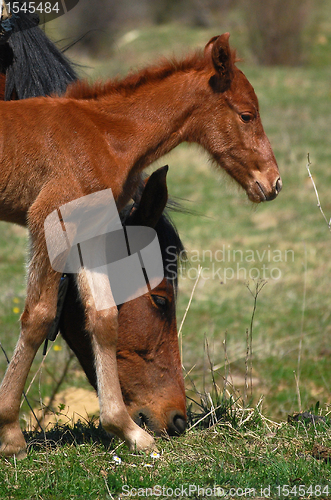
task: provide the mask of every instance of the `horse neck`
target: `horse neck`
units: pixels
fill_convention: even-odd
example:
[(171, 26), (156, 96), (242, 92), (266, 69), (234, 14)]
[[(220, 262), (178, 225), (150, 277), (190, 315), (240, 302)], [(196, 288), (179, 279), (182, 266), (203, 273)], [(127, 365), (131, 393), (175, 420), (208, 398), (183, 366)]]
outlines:
[(192, 117), (194, 110), (200, 107), (205, 93), (202, 82), (204, 82), (198, 72), (193, 70), (189, 72), (179, 72), (159, 81), (155, 81), (141, 85), (129, 95), (111, 95), (104, 100), (110, 113), (122, 116), (130, 122), (133, 132), (127, 144), (127, 151), (132, 157), (134, 166), (142, 169), (168, 152), (182, 142), (191, 140), (192, 130), (194, 121)]

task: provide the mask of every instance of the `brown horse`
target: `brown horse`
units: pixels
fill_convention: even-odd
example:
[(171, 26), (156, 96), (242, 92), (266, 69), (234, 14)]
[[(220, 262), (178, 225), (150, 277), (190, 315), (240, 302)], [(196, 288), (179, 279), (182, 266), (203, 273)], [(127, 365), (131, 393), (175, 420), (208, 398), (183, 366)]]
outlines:
[[(185, 391), (178, 346), (175, 308), (176, 268), (173, 252), (171, 256), (167, 254), (167, 248), (180, 252), (184, 250), (176, 231), (162, 213), (167, 197), (167, 191), (165, 177), (166, 169), (160, 169), (147, 181), (138, 211), (136, 206), (125, 220), (126, 225), (156, 226), (159, 241), (162, 245), (164, 270), (166, 278), (148, 296), (144, 295), (119, 307), (119, 335), (117, 347), (117, 361), (119, 378), (124, 401), (133, 420), (148, 427), (157, 434), (165, 432), (170, 435), (179, 434), (185, 430), (186, 422)], [(12, 35), (0, 47), (0, 96), (2, 100), (22, 99), (41, 95), (62, 94), (70, 82), (75, 81), (77, 77), (69, 62), (59, 50), (36, 25), (36, 18), (22, 12), (15, 16)], [(61, 333), (76, 354), (91, 384), (97, 389), (97, 384), (91, 343), (85, 330), (83, 309), (80, 303), (74, 279), (70, 279), (63, 310), (63, 318), (61, 324)], [(140, 199), (141, 194), (135, 193), (135, 200)]]
[[(177, 285), (177, 262), (175, 256), (183, 252), (183, 246), (175, 229), (163, 213), (167, 199), (166, 173), (168, 167), (162, 167), (153, 173), (146, 182), (139, 204), (125, 210), (124, 224), (128, 226), (132, 225), (154, 227), (157, 233), (162, 252), (165, 278), (152, 292), (119, 306), (118, 325), (117, 357), (118, 373), (124, 401), (133, 420), (140, 425), (144, 424), (158, 435), (165, 433), (172, 435), (181, 434), (186, 428), (186, 398), (179, 351), (176, 323), (176, 310), (175, 297)], [(85, 315), (74, 279), (70, 279), (60, 323), (61, 334), (78, 358), (92, 386), (97, 390), (97, 377), (94, 364), (94, 357), (90, 337), (85, 328)]]
[[(61, 274), (52, 269), (47, 251), (43, 224), (47, 216), (69, 202), (98, 191), (111, 188), (118, 210), (122, 210), (136, 189), (142, 169), (184, 141), (198, 143), (208, 151), (220, 167), (224, 168), (246, 191), (250, 200), (257, 202), (274, 199), (282, 188), (279, 172), (271, 147), (261, 124), (257, 98), (251, 85), (235, 64), (235, 57), (229, 46), (229, 34), (212, 38), (202, 53), (197, 53), (181, 62), (171, 61), (142, 71), (119, 82), (110, 82), (89, 87), (86, 83), (73, 84), (64, 97), (38, 98), (0, 103), (2, 154), (0, 160), (0, 216), (2, 220), (27, 225), (31, 238), (31, 257), (29, 267), (26, 306), (21, 318), (21, 334), (0, 389), (1, 451), (7, 455), (24, 453), (25, 443), (19, 424), (19, 402), (30, 366), (37, 350), (45, 338), (56, 313), (56, 296)], [(114, 307), (98, 311), (86, 277), (82, 270), (76, 280), (86, 316), (86, 328), (89, 333), (95, 359), (101, 422), (104, 428), (124, 439), (130, 447), (140, 450), (153, 447), (154, 439), (133, 422), (124, 404), (119, 383), (116, 360), (118, 328), (118, 310)], [(103, 283), (103, 276), (91, 273), (97, 282)]]

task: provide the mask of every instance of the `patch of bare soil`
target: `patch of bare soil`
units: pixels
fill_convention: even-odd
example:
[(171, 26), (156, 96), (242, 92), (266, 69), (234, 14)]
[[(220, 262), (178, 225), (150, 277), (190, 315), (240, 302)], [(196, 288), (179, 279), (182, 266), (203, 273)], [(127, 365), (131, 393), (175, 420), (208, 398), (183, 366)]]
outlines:
[[(44, 409), (36, 409), (35, 412), (37, 416), (44, 428), (48, 428), (56, 423), (65, 424), (73, 424), (79, 420), (89, 420), (93, 417), (99, 417), (99, 405), (97, 396), (95, 392), (81, 388), (70, 387), (58, 393), (53, 401), (51, 410), (47, 406), (50, 400), (44, 400)], [(31, 417), (30, 422), (34, 421), (33, 417)]]

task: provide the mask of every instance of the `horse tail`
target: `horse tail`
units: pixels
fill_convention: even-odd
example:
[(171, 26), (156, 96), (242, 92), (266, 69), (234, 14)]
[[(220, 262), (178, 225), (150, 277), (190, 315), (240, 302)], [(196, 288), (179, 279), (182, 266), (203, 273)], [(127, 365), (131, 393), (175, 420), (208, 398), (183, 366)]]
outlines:
[(1, 46), (3, 57), (0, 56), (3, 68), (6, 74), (5, 100), (12, 100), (14, 91), (18, 100), (30, 97), (45, 96), (53, 94), (62, 95), (66, 90), (68, 85), (79, 78), (78, 77), (70, 62), (56, 46), (44, 33), (38, 26), (38, 17), (20, 11), (8, 20), (10, 22), (9, 33)]

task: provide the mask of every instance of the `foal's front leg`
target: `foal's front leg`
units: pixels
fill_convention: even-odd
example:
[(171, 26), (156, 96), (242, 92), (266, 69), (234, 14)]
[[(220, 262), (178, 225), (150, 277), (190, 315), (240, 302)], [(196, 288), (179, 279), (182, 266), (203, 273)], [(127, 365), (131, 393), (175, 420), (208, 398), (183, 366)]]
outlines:
[[(154, 438), (138, 426), (131, 418), (124, 403), (120, 386), (117, 368), (116, 352), (118, 327), (118, 311), (116, 306), (100, 311), (96, 309), (94, 300), (90, 293), (90, 289), (87, 283), (84, 270), (78, 277), (80, 294), (86, 313), (86, 328), (89, 332), (91, 336), (91, 340), (94, 356), (97, 379), (97, 387), (100, 410), (100, 421), (105, 430), (116, 435), (125, 441), (131, 450), (148, 450), (154, 447)], [(92, 271), (86, 271), (91, 277), (94, 273), (95, 282), (103, 279), (102, 275), (98, 275)]]

